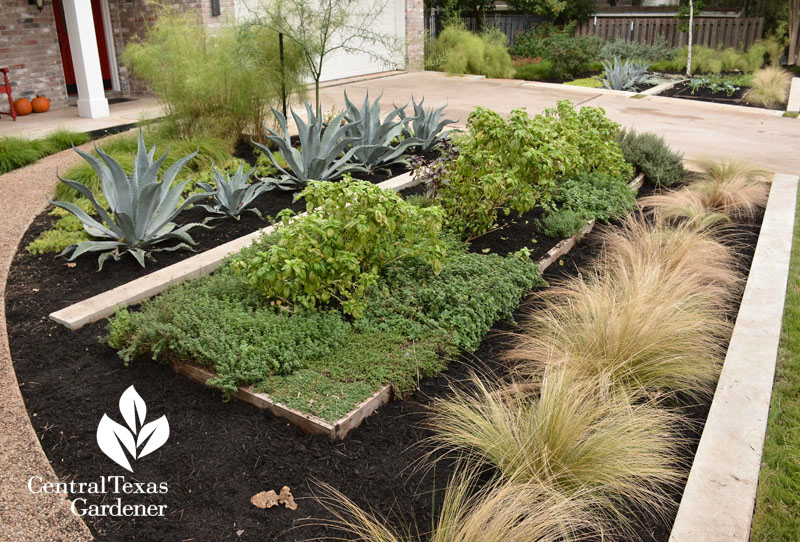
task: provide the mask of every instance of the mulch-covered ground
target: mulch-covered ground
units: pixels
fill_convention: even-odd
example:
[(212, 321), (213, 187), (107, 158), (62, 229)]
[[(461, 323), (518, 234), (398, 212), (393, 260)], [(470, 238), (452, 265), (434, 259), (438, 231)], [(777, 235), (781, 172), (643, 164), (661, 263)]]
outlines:
[[(53, 467), (62, 480), (95, 481), (101, 476), (124, 475), (131, 481), (167, 483), (170, 491), (156, 496), (129, 495), (124, 502), (167, 504), (167, 515), (162, 518), (85, 518), (96, 538), (117, 541), (304, 540), (316, 538), (329, 539), (336, 533), (320, 526), (299, 527), (309, 519), (329, 517), (311, 497), (315, 479), (332, 485), (360, 505), (426, 530), (432, 525), (450, 469), (445, 462), (432, 469), (423, 469), (424, 441), (430, 434), (424, 427), (426, 407), (432, 397), (446, 394), (451, 383), (466, 377), (471, 366), (503, 372), (498, 360), (512, 324), (500, 322), (475, 353), (453, 362), (443, 376), (421, 382), (419, 390), (402, 400), (388, 403), (340, 442), (306, 435), (286, 421), (239, 402), (223, 402), (219, 393), (195, 384), (148, 359), (138, 359), (126, 368), (113, 350), (97, 341), (105, 333), (103, 321), (72, 332), (46, 319), (49, 312), (98, 292), (97, 283), (106, 275), (125, 275), (121, 262), (106, 262), (109, 267), (103, 274), (90, 272), (83, 266), (44, 265), (41, 259), (19, 250), (13, 262), (6, 289), (8, 333), (17, 377), (34, 427)], [(97, 447), (95, 432), (104, 413), (119, 421), (118, 397), (132, 384), (147, 404), (148, 421), (165, 414), (170, 424), (170, 439), (153, 454), (135, 462), (131, 475), (108, 459)], [(593, 232), (545, 275), (549, 281), (574, 273), (597, 253), (599, 233)], [(257, 509), (248, 502), (253, 494), (290, 485), (300, 507), (295, 512), (281, 508)], [(639, 530), (645, 540), (667, 541), (671, 517), (666, 522), (643, 518)], [(737, 238), (743, 265), (749, 265), (758, 235), (758, 226), (742, 227)], [(687, 459), (693, 455), (708, 405), (699, 405), (690, 409), (698, 423), (687, 446)], [(33, 223), (21, 246), (30, 241), (41, 224)], [(116, 496), (89, 498), (89, 503), (111, 503)]]

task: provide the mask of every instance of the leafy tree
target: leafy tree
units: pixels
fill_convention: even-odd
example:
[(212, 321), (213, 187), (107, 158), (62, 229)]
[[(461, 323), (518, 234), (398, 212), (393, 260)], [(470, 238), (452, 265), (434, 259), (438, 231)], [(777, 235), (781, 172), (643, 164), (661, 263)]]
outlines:
[(595, 0), (508, 0), (509, 5), (527, 14), (543, 16), (553, 19), (556, 23), (565, 24), (574, 21), (579, 23), (583, 22), (596, 12), (596, 4)]
[(242, 4), (250, 12), (252, 24), (266, 27), (282, 34), (299, 49), (315, 83), (315, 100), (317, 117), (322, 115), (319, 91), (325, 60), (333, 53), (340, 51), (348, 53), (363, 53), (382, 63), (392, 65), (399, 63), (402, 44), (396, 36), (379, 31), (379, 20), (388, 4), (388, 0), (243, 0)]
[(679, 23), (678, 28), (682, 31), (688, 31), (688, 49), (687, 58), (686, 75), (691, 76), (692, 72), (692, 53), (693, 41), (694, 19), (705, 6), (705, 2), (701, 0), (687, 0), (680, 5), (677, 16)]

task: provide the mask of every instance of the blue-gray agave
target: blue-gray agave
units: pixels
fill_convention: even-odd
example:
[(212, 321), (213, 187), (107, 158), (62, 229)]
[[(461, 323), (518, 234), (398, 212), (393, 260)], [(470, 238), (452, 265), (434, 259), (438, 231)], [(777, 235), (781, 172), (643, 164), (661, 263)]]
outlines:
[[(172, 250), (187, 248), (194, 243), (188, 232), (196, 223), (187, 224), (179, 227), (172, 221), (187, 207), (207, 197), (207, 193), (196, 194), (188, 197), (179, 204), (183, 189), (190, 180), (171, 186), (183, 166), (198, 153), (193, 153), (178, 160), (166, 170), (159, 183), (158, 172), (169, 151), (154, 162), (155, 145), (148, 153), (140, 130), (137, 154), (134, 161), (132, 173), (128, 176), (117, 161), (97, 146), (96, 150), (102, 161), (83, 151), (75, 149), (84, 159), (88, 161), (99, 177), (103, 193), (108, 203), (108, 210), (99, 205), (91, 189), (81, 183), (59, 177), (60, 181), (74, 188), (91, 202), (100, 220), (94, 218), (72, 203), (53, 201), (51, 203), (72, 213), (81, 221), (85, 230), (93, 239), (69, 246), (61, 253), (71, 261), (87, 252), (102, 252), (98, 259), (100, 270), (107, 258), (112, 257), (117, 261), (126, 251), (134, 256), (141, 266), (145, 267), (145, 258), (151, 251)], [(179, 244), (166, 248), (153, 247), (176, 239)]]
[(270, 184), (269, 180), (262, 180), (251, 184), (247, 183), (255, 168), (250, 169), (246, 174), (243, 170), (243, 164), (240, 164), (232, 178), (226, 170), (224, 176), (212, 166), (212, 174), (215, 180), (216, 188), (207, 183), (198, 182), (197, 186), (213, 195), (213, 205), (203, 204), (199, 205), (212, 214), (225, 215), (239, 220), (242, 211), (249, 211), (261, 217), (260, 210), (248, 207), (262, 192), (273, 189), (275, 184)]
[(386, 115), (381, 122), (380, 96), (370, 105), (368, 92), (360, 108), (351, 102), (345, 92), (344, 96), (347, 108), (345, 115), (348, 125), (350, 136), (358, 139), (356, 146), (361, 145), (353, 155), (352, 160), (363, 165), (370, 172), (377, 168), (385, 168), (395, 164), (408, 164), (404, 156), (409, 147), (419, 144), (419, 139), (408, 137), (393, 146), (393, 141), (402, 134), (404, 129), (410, 118), (403, 119), (399, 116), (406, 106), (397, 107)]
[(323, 129), (323, 118), (317, 118), (311, 106), (306, 101), (307, 124), (292, 108), (291, 112), (298, 130), (300, 148), (294, 148), (291, 143), (291, 137), (287, 127), (287, 120), (281, 113), (271, 108), (280, 126), (281, 134), (264, 125), (267, 138), (277, 145), (279, 152), (289, 165), (289, 170), (284, 169), (273, 157), (271, 151), (263, 145), (254, 142), (265, 154), (282, 175), (281, 182), (273, 181), (277, 186), (285, 190), (290, 190), (307, 185), (310, 180), (334, 180), (347, 173), (366, 170), (359, 164), (348, 163), (353, 155), (358, 151), (357, 138), (348, 137), (347, 133), (353, 125), (343, 125), (344, 112), (337, 116)]
[[(455, 120), (447, 119), (440, 120), (445, 106), (436, 109), (432, 108), (425, 109), (423, 106), (424, 98), (417, 104), (412, 96), (412, 101), (414, 112), (414, 117), (408, 117), (409, 123), (404, 126), (403, 133), (408, 138), (415, 138), (422, 151), (429, 151), (437, 144), (440, 139), (446, 135), (441, 133), (442, 130), (446, 125), (455, 123)], [(402, 119), (407, 118), (403, 109), (399, 114)]]
[(613, 90), (633, 91), (645, 78), (649, 64), (640, 61), (628, 60), (621, 61), (618, 57), (614, 57), (612, 61), (604, 60), (601, 62), (604, 68), (605, 73), (605, 77), (602, 81), (604, 87)]

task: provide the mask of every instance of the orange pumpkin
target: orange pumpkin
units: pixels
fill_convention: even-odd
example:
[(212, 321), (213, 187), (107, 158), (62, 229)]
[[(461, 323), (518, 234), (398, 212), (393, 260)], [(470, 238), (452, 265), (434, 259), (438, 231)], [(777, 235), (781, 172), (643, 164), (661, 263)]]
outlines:
[(50, 101), (44, 96), (37, 95), (31, 102), (33, 112), (39, 113), (43, 113), (48, 111), (50, 107)]
[(18, 116), (24, 116), (30, 114), (32, 110), (32, 105), (30, 101), (26, 98), (19, 98), (14, 101), (14, 107), (15, 111)]

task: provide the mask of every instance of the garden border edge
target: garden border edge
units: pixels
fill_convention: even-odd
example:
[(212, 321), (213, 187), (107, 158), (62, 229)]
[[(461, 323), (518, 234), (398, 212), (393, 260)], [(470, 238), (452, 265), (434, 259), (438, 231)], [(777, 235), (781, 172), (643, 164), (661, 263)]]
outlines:
[(784, 304), (789, 272), (798, 182), (798, 175), (775, 174), (763, 222), (742, 300), (716, 390), (670, 536), (670, 542), (745, 542), (749, 540), (781, 332)]

